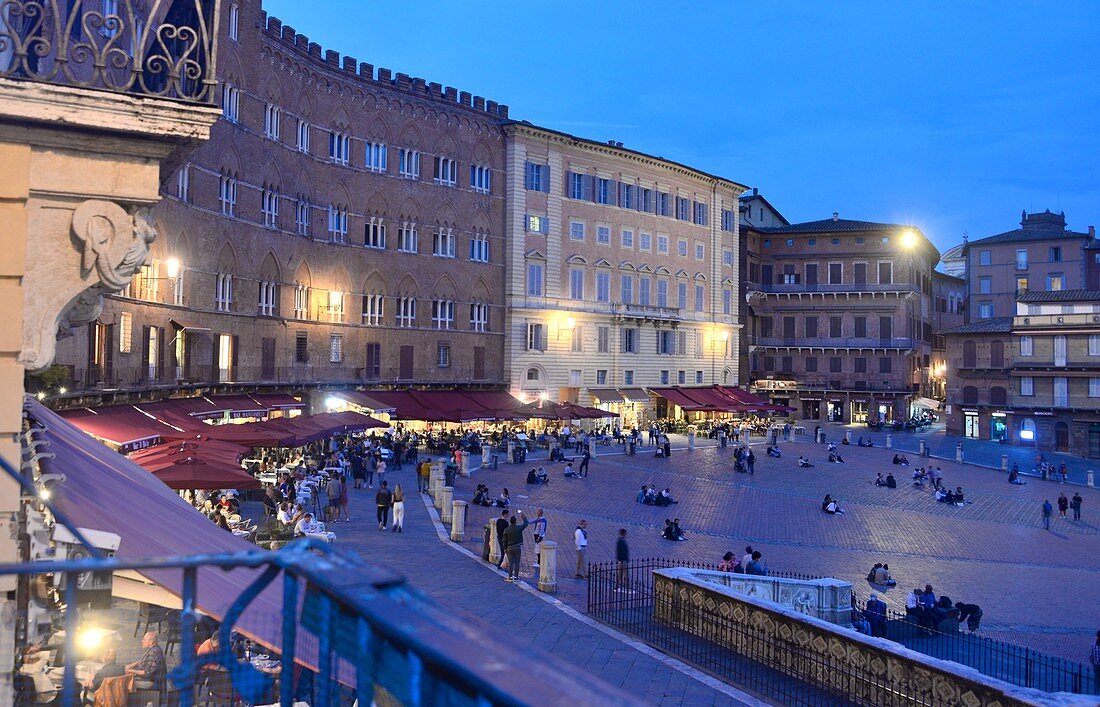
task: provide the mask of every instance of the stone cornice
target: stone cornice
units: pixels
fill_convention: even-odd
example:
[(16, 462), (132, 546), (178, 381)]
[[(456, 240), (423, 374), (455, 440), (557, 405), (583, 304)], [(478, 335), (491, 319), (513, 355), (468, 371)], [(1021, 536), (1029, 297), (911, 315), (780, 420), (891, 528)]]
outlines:
[(625, 159), (647, 167), (661, 169), (683, 176), (704, 181), (708, 185), (732, 191), (735, 198), (749, 188), (732, 181), (694, 169), (682, 164), (629, 149), (574, 136), (547, 128), (542, 128), (528, 123), (512, 122), (504, 125), (505, 135), (536, 139), (593, 153), (603, 156)]

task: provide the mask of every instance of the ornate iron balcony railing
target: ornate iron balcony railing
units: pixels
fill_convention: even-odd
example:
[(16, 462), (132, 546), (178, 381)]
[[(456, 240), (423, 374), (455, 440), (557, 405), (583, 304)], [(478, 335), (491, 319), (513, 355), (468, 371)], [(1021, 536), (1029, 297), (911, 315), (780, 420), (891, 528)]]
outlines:
[(114, 0), (110, 3), (87, 0), (0, 0), (0, 77), (209, 104), (216, 100), (215, 61), (220, 0)]

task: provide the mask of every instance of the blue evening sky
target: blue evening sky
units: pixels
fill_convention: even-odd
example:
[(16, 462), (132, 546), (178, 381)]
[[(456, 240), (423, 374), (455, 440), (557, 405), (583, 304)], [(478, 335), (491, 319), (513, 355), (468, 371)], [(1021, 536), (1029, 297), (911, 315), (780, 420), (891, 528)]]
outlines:
[(374, 64), (459, 88), (509, 105), (513, 117), (596, 140), (618, 139), (628, 147), (673, 159), (757, 188), (792, 222), (829, 217), (835, 209), (847, 218), (916, 224), (943, 250), (961, 241), (965, 230), (973, 239), (1015, 228), (1022, 210), (1065, 210), (1070, 228), (1083, 231), (1100, 218), (1100, 2), (1061, 0), (1054, 2), (729, 2), (577, 1), (536, 2), (411, 0), (400, 2), (266, 0), (265, 9), (323, 46)]

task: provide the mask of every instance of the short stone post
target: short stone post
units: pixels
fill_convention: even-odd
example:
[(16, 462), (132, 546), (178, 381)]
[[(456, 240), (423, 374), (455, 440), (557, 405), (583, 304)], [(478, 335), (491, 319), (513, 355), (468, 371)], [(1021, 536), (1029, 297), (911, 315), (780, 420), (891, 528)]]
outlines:
[(792, 440), (793, 431), (792, 427), (788, 425), (784, 427), (784, 438), (786, 442), (791, 442)]
[(1087, 487), (1095, 487), (1094, 480), (1094, 470), (1087, 470)]
[(452, 502), (452, 513), (450, 539), (455, 542), (464, 542), (464, 531), (466, 515), (467, 502), (459, 500)]
[(429, 493), (434, 502), (437, 498), (440, 490), (445, 484), (445, 474), (443, 464), (436, 463), (431, 465), (429, 481)]
[(506, 463), (514, 463), (515, 445), (515, 440), (509, 439), (507, 443), (507, 452)]
[(695, 447), (696, 435), (694, 431), (689, 431), (687, 437), (688, 435), (688, 447), (689, 451), (694, 451)]
[(1007, 473), (1009, 468), (1008, 461), (1008, 455), (1001, 455), (1001, 470)]
[(557, 588), (556, 575), (556, 563), (557, 543), (550, 540), (543, 540), (540, 546), (538, 589), (546, 593), (556, 593)]
[(490, 545), (489, 562), (495, 565), (500, 562), (502, 555), (502, 549), (496, 531), (495, 523), (491, 520), (489, 524), (489, 539)]
[(451, 522), (451, 515), (453, 511), (452, 505), (454, 488), (449, 486), (445, 486), (440, 489), (436, 506), (441, 511), (441, 522), (446, 523)]
[(964, 461), (963, 447), (962, 442), (958, 442), (956, 449), (956, 462), (961, 463)]
[(892, 436), (893, 435), (890, 434), (886, 435), (885, 447), (888, 449), (892, 449)]
[(459, 472), (461, 476), (466, 477), (470, 477), (470, 468), (469, 455), (465, 453), (461, 455), (460, 460)]
[(587, 446), (590, 456), (590, 457), (597, 457), (597, 446), (596, 439), (595, 435), (591, 435), (589, 439)]
[(845, 433), (845, 440), (850, 443), (851, 441), (851, 437), (852, 433), (851, 430), (846, 430)]
[(919, 440), (919, 457), (928, 457), (928, 451), (927, 444), (926, 440), (921, 439), (923, 440)]

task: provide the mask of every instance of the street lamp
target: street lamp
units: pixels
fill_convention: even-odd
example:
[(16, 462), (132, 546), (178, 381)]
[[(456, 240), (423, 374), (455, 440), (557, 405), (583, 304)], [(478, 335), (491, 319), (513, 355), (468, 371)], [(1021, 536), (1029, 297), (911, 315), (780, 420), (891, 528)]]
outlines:
[(166, 260), (166, 274), (169, 279), (175, 279), (179, 276), (181, 264), (179, 258), (173, 257)]

